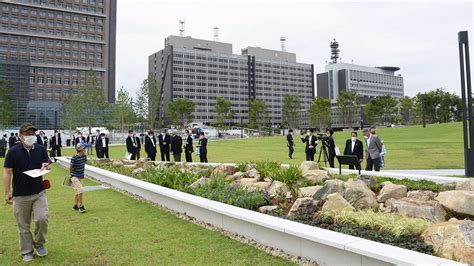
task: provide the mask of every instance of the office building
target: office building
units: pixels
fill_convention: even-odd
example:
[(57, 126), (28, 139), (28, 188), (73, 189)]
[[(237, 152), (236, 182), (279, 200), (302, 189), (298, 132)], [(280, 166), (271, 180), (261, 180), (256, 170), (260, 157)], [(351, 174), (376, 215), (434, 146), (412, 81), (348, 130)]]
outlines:
[(302, 108), (308, 108), (310, 103), (314, 96), (314, 72), (313, 65), (309, 64), (297, 63), (296, 54), (284, 51), (271, 50), (257, 47), (248, 47), (241, 50), (241, 54), (233, 54), (232, 44), (223, 42), (204, 40), (179, 36), (169, 36), (165, 41), (164, 49), (149, 56), (149, 73), (154, 74), (157, 80), (159, 92), (162, 96), (160, 115), (169, 124), (169, 120), (166, 115), (166, 110), (168, 103), (178, 98), (186, 98), (192, 100), (196, 106), (193, 115), (193, 121), (208, 124), (215, 122), (216, 113), (214, 111), (217, 96), (221, 96), (230, 100), (232, 104), (231, 110), (235, 113), (233, 124), (248, 123), (248, 100), (257, 99), (263, 100), (268, 108), (271, 125), (281, 125), (282, 107), (282, 100), (285, 95), (295, 95), (299, 96)]
[(14, 87), (14, 105), (15, 121), (6, 127), (17, 127), (25, 122), (30, 122), (43, 129), (53, 129), (56, 123), (61, 126), (61, 115), (55, 122), (55, 115), (60, 110), (62, 101), (66, 96), (78, 94), (81, 80), (89, 69), (94, 70), (98, 83), (103, 89), (105, 98), (109, 102), (115, 102), (115, 64), (116, 10), (117, 0), (66, 0), (62, 1), (46, 0), (12, 0), (0, 2), (1, 16), (0, 41), (0, 79), (10, 80)]

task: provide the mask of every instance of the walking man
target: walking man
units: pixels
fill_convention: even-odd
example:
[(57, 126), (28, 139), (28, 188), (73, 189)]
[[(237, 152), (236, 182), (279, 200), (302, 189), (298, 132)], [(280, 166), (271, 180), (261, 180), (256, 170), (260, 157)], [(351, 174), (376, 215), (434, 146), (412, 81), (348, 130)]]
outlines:
[(372, 135), (369, 129), (365, 128), (363, 131), (363, 134), (366, 141), (366, 154), (367, 158), (366, 171), (372, 171), (373, 169), (376, 171), (380, 171), (380, 153), (382, 150), (382, 143), (378, 137), (377, 135)]
[(170, 161), (170, 150), (171, 138), (166, 129), (162, 129), (161, 135), (157, 138), (159, 138), (159, 142), (161, 157), (161, 161)]
[(181, 136), (178, 135), (180, 134), (174, 134), (171, 139), (171, 150), (173, 154), (174, 160), (176, 162), (181, 162), (182, 144), (183, 142)]
[(287, 144), (289, 151), (289, 155), (288, 155), (290, 159), (293, 159), (294, 148), (293, 133), (293, 129), (289, 129), (289, 133), (287, 135)]
[[(20, 255), (25, 262), (34, 260), (33, 250), (36, 250), (36, 255), (41, 257), (46, 256), (48, 252), (44, 245), (46, 241), (46, 236), (48, 228), (48, 218), (49, 212), (47, 199), (43, 183), (43, 177), (33, 178), (23, 173), (25, 171), (44, 168), (50, 169), (48, 162), (49, 158), (45, 147), (35, 144), (36, 140), (35, 133), (37, 129), (31, 123), (25, 123), (20, 128), (20, 140), (21, 144), (13, 147), (8, 151), (4, 164), (4, 169), (3, 173), (4, 179), (5, 201), (8, 204), (13, 204), (14, 215), (19, 229)], [(34, 237), (30, 230), (32, 219), (35, 223)], [(12, 182), (12, 192), (10, 189)]]
[(185, 152), (186, 162), (192, 162), (192, 153), (194, 152), (193, 145), (193, 140), (192, 135), (190, 130), (186, 130), (187, 137), (186, 140), (185, 146), (184, 148)]
[(156, 159), (156, 155), (157, 151), (156, 146), (156, 139), (152, 130), (150, 130), (147, 137), (145, 137), (145, 150), (147, 154), (147, 159), (148, 157), (151, 161), (155, 161)]

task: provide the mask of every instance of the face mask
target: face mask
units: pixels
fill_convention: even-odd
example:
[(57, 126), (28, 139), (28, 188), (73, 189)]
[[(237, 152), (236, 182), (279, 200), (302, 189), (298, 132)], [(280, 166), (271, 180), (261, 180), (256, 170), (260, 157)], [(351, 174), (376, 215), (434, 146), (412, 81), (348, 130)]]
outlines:
[(293, 135), (293, 132), (290, 132), (291, 135)]
[(25, 135), (24, 140), (25, 145), (29, 146), (33, 146), (36, 142), (36, 137), (34, 136), (26, 136)]
[(355, 142), (357, 138), (355, 137), (351, 137), (351, 139), (354, 143)]
[(160, 133), (164, 136), (166, 134), (164, 132)]
[(105, 139), (105, 136), (100, 137), (103, 139)]
[(307, 134), (310, 135), (310, 132), (308, 130)]
[(364, 136), (365, 139), (368, 139), (368, 136)]

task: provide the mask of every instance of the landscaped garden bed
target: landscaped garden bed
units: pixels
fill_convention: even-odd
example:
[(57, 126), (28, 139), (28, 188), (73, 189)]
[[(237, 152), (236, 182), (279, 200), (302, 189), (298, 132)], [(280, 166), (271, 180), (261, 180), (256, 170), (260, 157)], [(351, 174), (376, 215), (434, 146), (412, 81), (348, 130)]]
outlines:
[(317, 164), (305, 161), (301, 166), (281, 167), (277, 162), (245, 162), (236, 166), (224, 165), (213, 167), (191, 164), (180, 164), (139, 161), (116, 161), (89, 161), (95, 166), (155, 184), (224, 203), (289, 219), (315, 226), (428, 254), (432, 254), (469, 263), (473, 261), (474, 248), (472, 244), (474, 223), (471, 219), (474, 215), (474, 180), (456, 184), (440, 185), (426, 180), (418, 181), (382, 178), (330, 175), (325, 170), (319, 170)]

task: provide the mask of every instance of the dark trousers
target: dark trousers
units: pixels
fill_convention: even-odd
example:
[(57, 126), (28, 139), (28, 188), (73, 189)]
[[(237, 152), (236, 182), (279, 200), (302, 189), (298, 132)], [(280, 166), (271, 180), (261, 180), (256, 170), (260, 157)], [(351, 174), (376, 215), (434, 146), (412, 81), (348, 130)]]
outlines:
[(136, 156), (136, 160), (139, 160), (140, 158), (140, 150), (137, 150)]
[(207, 151), (205, 152), (201, 152), (199, 156), (200, 156), (200, 162), (202, 163), (206, 163), (208, 162), (207, 155)]
[(294, 147), (295, 146), (291, 145), (289, 147), (289, 153), (288, 154), (289, 158), (291, 158), (292, 160), (293, 156), (292, 158), (294, 151)]
[(192, 153), (189, 151), (185, 151), (186, 162), (192, 162)]
[(151, 161), (155, 161), (156, 159), (156, 153), (148, 153), (148, 155), (147, 153), (148, 157)]
[(131, 156), (130, 160), (137, 160), (137, 153), (138, 152), (134, 151), (132, 153), (131, 151)]
[(161, 161), (170, 161), (170, 152), (169, 150), (167, 151), (160, 150), (161, 156)]
[(174, 161), (177, 162), (181, 162), (181, 152), (179, 153), (173, 153)]
[(371, 170), (375, 169), (375, 171), (380, 171), (380, 158), (378, 158), (374, 159), (370, 158), (370, 154), (367, 159), (366, 169), (364, 170), (369, 171), (373, 171)]
[(306, 150), (306, 161), (314, 161), (314, 157), (315, 153), (313, 150)]
[(60, 157), (61, 155), (61, 149), (60, 147), (56, 147), (52, 149), (52, 154), (55, 154), (52, 156), (57, 157), (55, 156)]
[(333, 153), (330, 152), (328, 158), (329, 156), (328, 161), (331, 168), (335, 168), (335, 163), (334, 165), (335, 160), (334, 160), (336, 155), (335, 152)]
[[(349, 169), (354, 170), (354, 166), (355, 165), (349, 165)], [(356, 165), (355, 168), (358, 170), (360, 170), (361, 166), (360, 168), (360, 164), (358, 165)]]
[(0, 156), (1, 158), (5, 157), (6, 149), (4, 148), (0, 148)]
[(108, 146), (107, 148), (103, 148), (103, 152), (102, 156), (108, 159), (109, 157), (109, 151)]

